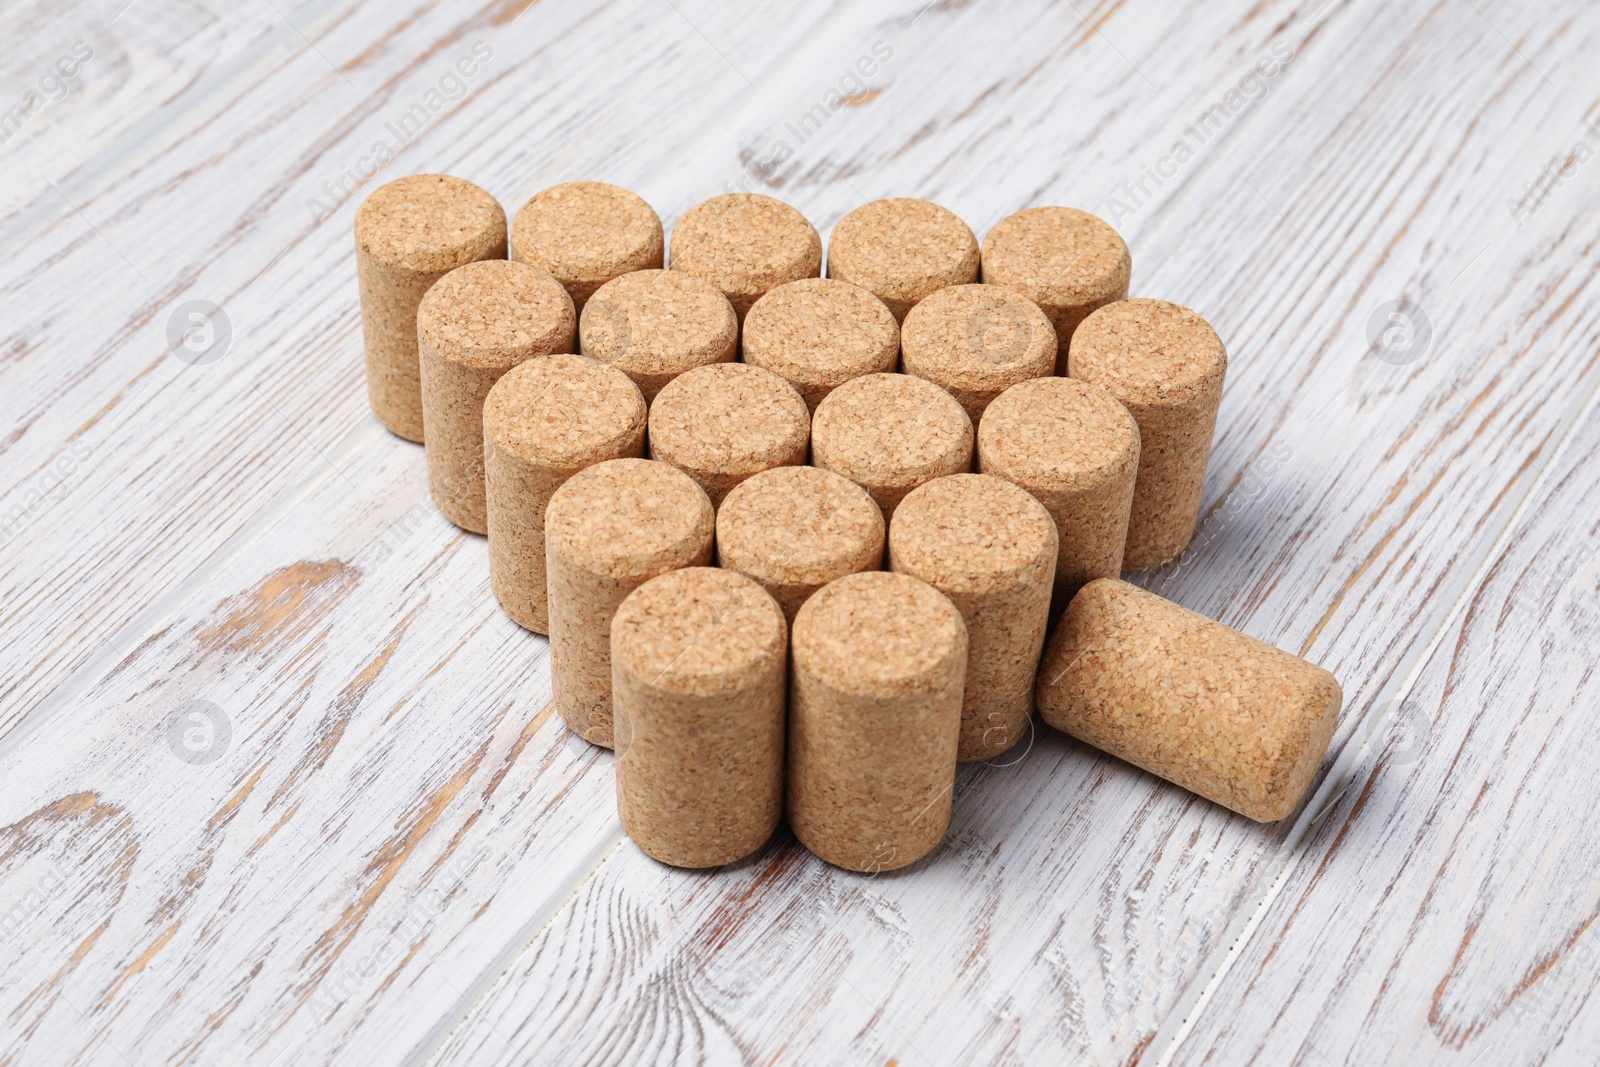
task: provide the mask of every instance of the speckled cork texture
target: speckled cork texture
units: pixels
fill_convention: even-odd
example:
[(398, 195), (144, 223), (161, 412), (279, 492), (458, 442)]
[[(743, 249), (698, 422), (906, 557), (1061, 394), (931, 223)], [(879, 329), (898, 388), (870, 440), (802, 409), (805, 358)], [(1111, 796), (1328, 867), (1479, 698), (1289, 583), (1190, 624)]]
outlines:
[(1328, 671), (1120, 580), (1100, 579), (1083, 587), (1057, 626), (1040, 669), (1037, 700), (1045, 721), (1079, 739), (1261, 823), (1288, 817), (1300, 803), (1330, 742), (1342, 703), (1342, 688)]
[(1141, 451), (1123, 564), (1124, 569), (1139, 570), (1158, 565), (1180, 554), (1193, 538), (1227, 365), (1225, 347), (1211, 326), (1193, 311), (1162, 300), (1138, 299), (1115, 303), (1089, 316), (1079, 328), (1068, 356), (1071, 377), (1104, 385), (1128, 409), (1140, 427)]
[(624, 829), (639, 848), (659, 861), (679, 867), (702, 868), (731, 863), (755, 851), (770, 838), (780, 819), (783, 795), (787, 625), (775, 601), (752, 580), (730, 571), (697, 567), (669, 572), (645, 582), (622, 603), (612, 622), (612, 665), (617, 758), (615, 764), (618, 812)]
[(1038, 304), (1056, 328), (1058, 339), (1058, 374), (1063, 374), (1069, 342), (1078, 324), (1098, 307), (1127, 298), (1132, 259), (1124, 241), (1108, 223), (1089, 213), (1065, 207), (1035, 207), (1018, 212), (998, 222), (985, 237), (982, 246), (981, 281), (1010, 288)]
[(446, 175), (426, 174), (400, 177), (373, 190), (357, 211), (354, 224), (369, 403), (376, 417), (392, 434), (420, 443), (424, 436), (417, 335), (417, 308), (425, 293), (444, 274), (471, 261), (505, 259), (507, 247), (506, 216), (494, 198), (473, 183)]
[(649, 401), (674, 377), (696, 367), (733, 361), (737, 355), (738, 321), (731, 304), (715, 286), (683, 271), (641, 270), (617, 278), (600, 287), (583, 307), (579, 330), (581, 353), (618, 368), (634, 380)]
[(811, 597), (798, 613), (793, 627), (787, 793), (788, 821), (802, 844), (826, 862), (854, 871), (875, 872), (899, 869), (925, 856), (938, 844), (948, 826), (960, 729), (963, 680), (966, 672), (967, 637), (960, 613), (941, 592), (907, 575), (870, 571), (840, 578)]
[(642, 198), (623, 188), (602, 182), (580, 181), (557, 185), (532, 196), (517, 213), (511, 228), (511, 258), (539, 267), (554, 276), (566, 288), (579, 312), (599, 287), (628, 272), (663, 267), (664, 232), (658, 215)]
[(959, 402), (976, 425), (989, 403), (1009, 387), (1025, 380), (1054, 375), (1056, 363), (1056, 333), (1051, 323), (1035, 303), (1004, 287), (971, 283), (943, 289), (923, 300), (904, 320), (901, 339), (903, 371), (939, 384)]
[(1120, 575), (1140, 452), (1139, 428), (1131, 415), (1103, 385), (1050, 376), (1014, 385), (989, 405), (976, 431), (978, 470), (1014, 482), (1037, 498), (1056, 524), (1060, 547), (1055, 582), (1055, 609), (1058, 614), (1085, 582)]
[(774, 198), (758, 194), (733, 193), (716, 196), (693, 206), (678, 221), (671, 234), (671, 267), (700, 277), (717, 286), (730, 300), (741, 323), (753, 304), (770, 289), (787, 282), (820, 275), (823, 247), (817, 231), (798, 210)]
[(1057, 532), (1049, 514), (1028, 492), (1005, 480), (982, 474), (963, 474), (934, 479), (909, 493), (895, 512), (888, 538), (890, 569), (925, 581), (945, 595), (961, 613), (968, 636), (968, 666), (965, 678), (958, 761), (987, 760), (1010, 749), (1026, 735), (1033, 708), (1035, 675), (1044, 641), (1056, 566)]
[(490, 389), (506, 370), (535, 357), (571, 351), (576, 320), (570, 298), (558, 281), (540, 269), (521, 263), (496, 260), (470, 263), (447, 274), (429, 289), (418, 307), (417, 326), (428, 478), (431, 495), (440, 512), (454, 524), (473, 533), (486, 533), (483, 406)]
[(718, 364), (689, 370), (664, 387), (650, 406), (648, 447), (651, 458), (674, 465), (694, 479), (717, 505), (742, 480), (767, 469), (804, 463), (809, 431), (808, 411), (798, 393), (783, 378), (762, 369), (741, 364)]
[(646, 404), (638, 388), (620, 371), (576, 355), (553, 355), (523, 363), (504, 374), (489, 392), (483, 408), (490, 588), (501, 607), (517, 624), (540, 634), (549, 634), (544, 521), (551, 496), (570, 476), (599, 462), (642, 456), (647, 418)]
[(969, 227), (951, 211), (929, 201), (910, 198), (892, 198), (869, 202), (847, 213), (836, 224), (829, 238), (827, 253), (827, 276), (859, 285), (881, 299), (898, 321), (903, 321), (910, 310), (929, 295), (945, 287), (975, 282), (979, 268), (979, 245)]
[(821, 587), (847, 574), (880, 568), (883, 556), (886, 527), (880, 510), (866, 491), (843, 476), (816, 467), (788, 465), (756, 474), (729, 492), (718, 508), (716, 537), (719, 565), (749, 576), (774, 597), (791, 625), (801, 605)]
[(760, 299), (745, 318), (742, 349), (744, 362), (776, 372), (795, 386), (812, 410), (833, 388), (864, 374), (893, 371), (898, 361), (900, 338), (898, 324), (884, 303), (862, 288), (843, 281), (827, 279), (808, 279), (777, 286)]
[(669, 465), (642, 459), (615, 459), (591, 466), (568, 479), (552, 496), (545, 515), (552, 686), (558, 712), (572, 731), (596, 745), (613, 746), (612, 675), (610, 656), (610, 628), (614, 613), (628, 595), (647, 580), (677, 568), (706, 565), (711, 558), (715, 516), (710, 501), (691, 478)]
[(925, 379), (899, 374), (871, 374), (851, 381), (831, 392), (818, 406), (812, 422), (812, 451), (814, 464), (847, 477), (866, 490), (889, 520), (901, 499), (914, 488), (936, 477), (970, 471), (974, 436), (970, 417), (947, 392)]

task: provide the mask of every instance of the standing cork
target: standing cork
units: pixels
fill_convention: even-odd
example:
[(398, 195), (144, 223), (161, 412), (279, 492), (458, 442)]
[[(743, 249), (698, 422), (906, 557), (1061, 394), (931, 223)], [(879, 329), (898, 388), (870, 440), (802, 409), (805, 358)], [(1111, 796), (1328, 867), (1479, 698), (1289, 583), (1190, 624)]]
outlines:
[(369, 402), (376, 417), (392, 434), (421, 443), (424, 434), (417, 338), (417, 310), (422, 297), (436, 281), (459, 266), (479, 260), (506, 258), (506, 217), (501, 207), (487, 192), (465, 180), (444, 175), (424, 174), (401, 177), (376, 188), (357, 210), (354, 226)]
[(518, 624), (540, 634), (549, 634), (544, 518), (552, 494), (574, 473), (610, 459), (638, 457), (642, 454), (647, 417), (645, 401), (637, 388), (622, 372), (579, 356), (553, 355), (523, 363), (504, 374), (490, 391), (483, 409), (490, 586), (501, 608)]
[(668, 465), (641, 459), (615, 459), (592, 466), (571, 477), (554, 492), (545, 514), (552, 686), (557, 710), (571, 730), (596, 745), (613, 746), (612, 683), (610, 629), (613, 616), (628, 594), (649, 579), (678, 568), (704, 565), (710, 561), (715, 514), (703, 491), (685, 474)]
[(774, 198), (758, 194), (735, 193), (716, 196), (693, 206), (678, 221), (671, 234), (671, 267), (700, 277), (717, 286), (730, 300), (741, 323), (753, 304), (769, 290), (786, 282), (820, 275), (823, 248), (817, 231), (798, 210)]
[(569, 295), (552, 276), (528, 264), (496, 260), (467, 264), (446, 275), (429, 290), (418, 307), (417, 324), (428, 477), (431, 494), (441, 513), (458, 527), (477, 533), (486, 533), (483, 406), (490, 389), (505, 371), (534, 357), (571, 350), (576, 320)]
[(662, 389), (651, 405), (649, 417), (649, 449), (651, 458), (672, 464), (693, 478), (718, 506), (733, 487), (762, 470), (804, 463), (809, 432), (808, 412), (802, 399), (783, 378), (757, 367), (734, 363), (705, 366), (683, 373)]
[(1057, 532), (1048, 512), (1027, 491), (1005, 480), (981, 474), (961, 474), (932, 480), (909, 493), (895, 512), (888, 538), (890, 569), (923, 580), (945, 594), (962, 614), (968, 637), (968, 667), (965, 680), (958, 761), (982, 761), (1005, 752), (1026, 735), (1032, 713), (1036, 670), (1044, 641), (1057, 555)]
[(640, 270), (617, 278), (600, 287), (583, 307), (579, 330), (581, 353), (614, 366), (632, 378), (650, 402), (671, 379), (698, 366), (732, 362), (737, 355), (738, 319), (728, 299), (711, 283), (682, 271)]
[(882, 300), (900, 322), (915, 305), (941, 288), (975, 282), (979, 267), (979, 246), (970, 228), (954, 213), (930, 201), (908, 198), (891, 198), (866, 203), (841, 217), (830, 235), (827, 253), (827, 276), (860, 285)]
[(1198, 515), (1208, 459), (1227, 366), (1225, 347), (1209, 324), (1193, 311), (1164, 301), (1138, 298), (1109, 305), (1086, 319), (1075, 336), (1069, 358), (1069, 373), (1075, 378), (1104, 385), (1127, 408), (1139, 425), (1141, 448), (1123, 567), (1134, 571), (1156, 566), (1180, 554), (1191, 540)]
[(878, 507), (864, 489), (838, 474), (815, 467), (784, 466), (756, 474), (729, 492), (718, 508), (716, 541), (720, 566), (750, 576), (775, 598), (791, 625), (801, 605), (821, 587), (847, 574), (880, 568), (885, 540), (885, 522)]
[(619, 817), (626, 832), (640, 849), (663, 863), (696, 869), (735, 862), (760, 848), (776, 829), (782, 808), (787, 625), (777, 605), (754, 581), (730, 571), (698, 567), (670, 572), (645, 582), (623, 601), (612, 622), (611, 650), (616, 728), (616, 783)]
[(883, 302), (864, 289), (846, 282), (829, 279), (806, 279), (781, 285), (768, 292), (751, 308), (744, 324), (743, 361), (776, 372), (795, 386), (811, 411), (833, 388), (864, 374), (893, 371), (898, 360), (900, 339), (898, 323)]
[(1009, 387), (1025, 380), (1053, 375), (1056, 363), (1056, 331), (1036, 304), (1003, 286), (973, 284), (948, 287), (928, 297), (907, 315), (902, 330), (903, 369), (906, 373), (925, 378), (946, 389), (963, 407), (976, 425), (989, 403)]
[(825, 861), (854, 871), (875, 872), (902, 868), (927, 854), (938, 844), (948, 826), (961, 722), (962, 691), (967, 659), (967, 636), (960, 614), (947, 598), (927, 584), (903, 574), (871, 572), (850, 575), (831, 583), (808, 600), (797, 615), (793, 629), (787, 800), (788, 821), (802, 844)]
[(933, 478), (970, 471), (974, 436), (971, 421), (959, 403), (941, 388), (924, 379), (901, 374), (872, 374), (853, 380), (834, 390), (818, 407), (812, 424), (813, 460), (816, 466), (839, 473), (862, 486), (879, 506), (887, 520), (906, 493)]
[(580, 312), (592, 294), (604, 284), (628, 272), (663, 267), (663, 227), (656, 213), (640, 196), (618, 186), (600, 182), (580, 181), (558, 185), (534, 195), (518, 212), (511, 226), (511, 258), (532, 264), (552, 274), (566, 289)]
[(1057, 626), (1040, 669), (1036, 701), (1046, 722), (1081, 740), (1261, 823), (1289, 816), (1300, 803), (1329, 744), (1342, 703), (1342, 688), (1328, 671), (1118, 579), (1100, 579), (1083, 587)]

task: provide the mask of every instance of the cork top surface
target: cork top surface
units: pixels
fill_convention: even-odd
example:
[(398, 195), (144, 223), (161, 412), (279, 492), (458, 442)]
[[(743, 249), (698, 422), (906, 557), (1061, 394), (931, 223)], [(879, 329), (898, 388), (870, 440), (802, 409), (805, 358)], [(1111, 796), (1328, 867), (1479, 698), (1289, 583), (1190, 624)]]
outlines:
[(579, 181), (558, 185), (533, 195), (517, 213), (512, 224), (511, 243), (515, 258), (546, 270), (563, 283), (599, 284), (626, 272), (661, 267), (663, 260), (663, 227), (655, 211), (643, 199), (625, 188), (603, 182)]
[(923, 300), (907, 314), (902, 331), (902, 347), (905, 372), (967, 389), (1003, 388), (1021, 378), (1053, 374), (1057, 350), (1056, 330), (1037, 304), (1010, 289), (990, 284), (966, 284), (944, 288)]
[(892, 700), (921, 693), (934, 694), (947, 688), (951, 658), (966, 657), (967, 633), (961, 615), (949, 599), (928, 584), (908, 575), (876, 571), (851, 574), (832, 582), (812, 596), (798, 612), (793, 627), (793, 663), (835, 690), (872, 699)]
[(970, 456), (973, 440), (972, 422), (960, 405), (944, 389), (924, 379), (902, 374), (878, 373), (857, 378), (836, 388), (819, 404), (813, 420), (812, 443), (816, 463), (856, 480), (885, 485), (916, 484), (932, 473), (947, 474), (952, 464), (964, 465), (963, 456)]
[(553, 495), (544, 516), (547, 550), (559, 554), (588, 571), (622, 581), (635, 581), (656, 575), (666, 568), (686, 565), (711, 540), (715, 518), (709, 498), (689, 476), (667, 464), (645, 459), (613, 459), (591, 466), (570, 477)]
[(1138, 463), (1141, 442), (1137, 423), (1125, 407), (1104, 386), (1069, 378), (1049, 377), (1026, 380), (1006, 390), (986, 408), (977, 435), (980, 466), (986, 472), (1034, 487), (1061, 490), (1086, 489), (1123, 476)]
[(911, 198), (891, 198), (869, 202), (845, 214), (834, 227), (828, 243), (828, 277), (855, 283), (881, 297), (914, 303), (947, 286), (973, 282), (979, 267), (979, 244), (969, 227), (953, 212), (929, 201)]
[(644, 582), (622, 602), (611, 622), (612, 662), (655, 688), (681, 694), (710, 697), (738, 692), (782, 662), (787, 652), (787, 626), (779, 606), (762, 587), (741, 573), (709, 567), (691, 567), (668, 572)]
[(399, 177), (373, 190), (358, 208), (353, 225), (359, 249), (377, 261), (391, 267), (423, 273), (441, 273), (504, 250), (506, 226), (504, 210), (489, 193), (469, 181), (448, 175), (422, 174)]
[(807, 387), (830, 389), (862, 374), (893, 370), (899, 351), (899, 327), (889, 309), (876, 296), (859, 286), (833, 279), (808, 278), (781, 285), (764, 294), (749, 311), (744, 328), (743, 348), (745, 361), (780, 374), (805, 392)]
[(806, 403), (785, 379), (762, 368), (731, 362), (690, 369), (663, 387), (649, 410), (649, 431), (652, 450), (671, 457), (673, 463), (712, 473), (744, 474), (754, 466), (770, 465), (803, 450), (810, 427)]
[(729, 492), (717, 514), (717, 545), (722, 564), (773, 585), (805, 585), (827, 580), (843, 571), (860, 569), (864, 561), (880, 559), (886, 531), (881, 511), (864, 489), (841, 475), (815, 467), (791, 466), (774, 468), (752, 476)]
[(820, 274), (822, 247), (818, 232), (798, 210), (774, 198), (758, 194), (735, 193), (715, 196), (690, 208), (678, 221), (671, 234), (671, 267), (707, 279), (731, 297), (749, 302), (777, 284)]
[(1033, 585), (1054, 573), (1058, 536), (1053, 518), (1029, 492), (1006, 480), (982, 474), (957, 474), (931, 480), (909, 493), (896, 509), (888, 536), (893, 569), (910, 573), (949, 593), (980, 594)]
[(623, 274), (600, 287), (586, 303), (581, 316), (580, 347), (585, 355), (636, 374), (676, 374), (697, 366), (733, 358), (739, 327), (733, 307), (718, 288), (696, 276), (679, 271), (652, 269)]
[(1227, 365), (1225, 349), (1214, 329), (1194, 311), (1166, 301), (1139, 298), (1111, 303), (1086, 317), (1072, 337), (1067, 372), (1073, 377), (1102, 383), (1125, 402), (1156, 405), (1183, 404), (1219, 395)]
[(620, 442), (643, 437), (647, 415), (645, 402), (637, 386), (622, 372), (581, 356), (558, 354), (522, 363), (505, 373), (489, 391), (483, 410), (484, 431), (499, 448), (529, 464), (557, 470), (579, 470), (603, 455), (614, 454)]
[(1108, 223), (1091, 214), (1065, 207), (1038, 207), (1022, 210), (998, 222), (985, 236), (982, 247), (982, 281), (1009, 287), (1043, 304), (1072, 306), (1113, 300), (1125, 292), (1131, 270), (1131, 254), (1121, 237)]
[(448, 361), (476, 369), (505, 370), (536, 355), (571, 351), (576, 321), (572, 300), (561, 284), (550, 274), (529, 264), (504, 260), (481, 260), (462, 265), (442, 277), (424, 294), (417, 311), (418, 339)]

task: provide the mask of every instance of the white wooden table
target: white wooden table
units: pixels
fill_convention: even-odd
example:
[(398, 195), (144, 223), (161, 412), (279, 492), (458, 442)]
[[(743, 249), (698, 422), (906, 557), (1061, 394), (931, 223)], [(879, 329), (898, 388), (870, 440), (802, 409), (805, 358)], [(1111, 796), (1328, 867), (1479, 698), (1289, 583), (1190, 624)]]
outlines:
[[(1600, 609), (1600, 322), (1595, 279), (1600, 213), (1600, 8), (1580, 2), (1321, 0), (903, 2), (647, 0), (451, 3), (364, 0), (26, 0), (5, 5), (0, 158), (0, 576), (0, 1064), (1020, 1063), (1592, 1064), (1600, 1060), (1600, 757), (1595, 739)], [(1083, 206), (1115, 220), (1134, 250), (1133, 290), (1199, 309), (1227, 340), (1231, 364), (1196, 547), (1146, 586), (1333, 669), (1348, 701), (1312, 800), (1283, 824), (1257, 826), (1045, 729), (1004, 760), (961, 768), (950, 835), (927, 861), (875, 879), (828, 869), (785, 835), (734, 869), (694, 873), (657, 866), (624, 841), (614, 815), (610, 756), (569, 738), (550, 708), (546, 644), (501, 617), (488, 590), (484, 541), (452, 529), (427, 502), (421, 450), (385, 434), (366, 410), (350, 226), (356, 203), (382, 180), (422, 170), (459, 173), (514, 207), (550, 183), (592, 177), (638, 189), (670, 224), (691, 203), (731, 187), (772, 192), (827, 228), (862, 199), (913, 194), (946, 203), (981, 233), (1005, 214), (1038, 202)], [(173, 358), (167, 321), (191, 299), (221, 306), (232, 338), (200, 365)]]

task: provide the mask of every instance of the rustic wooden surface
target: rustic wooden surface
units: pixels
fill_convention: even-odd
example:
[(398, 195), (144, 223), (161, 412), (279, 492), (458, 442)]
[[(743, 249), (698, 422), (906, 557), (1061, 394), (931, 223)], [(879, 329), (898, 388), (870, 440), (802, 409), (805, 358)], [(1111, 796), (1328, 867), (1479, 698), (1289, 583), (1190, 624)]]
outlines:
[[(8, 6), (0, 107), (20, 101), (81, 40), (94, 56), (0, 148), (3, 582), (0, 705), (0, 1063), (1372, 1063), (1593, 1063), (1600, 950), (1593, 650), (1600, 632), (1600, 316), (1595, 305), (1600, 129), (1600, 12), (1579, 4), (1289, 2), (744, 3), (680, 0), (467, 5), (114, 0), (66, 9), (37, 0)], [(1347, 707), (1313, 799), (1277, 826), (1251, 824), (1042, 728), (1023, 749), (960, 772), (950, 837), (928, 860), (876, 879), (828, 869), (783, 836), (735, 869), (687, 873), (654, 865), (621, 837), (607, 755), (569, 738), (549, 710), (545, 643), (505, 621), (488, 594), (484, 543), (445, 524), (426, 501), (421, 451), (384, 433), (366, 412), (349, 225), (359, 196), (389, 176), (434, 169), (475, 179), (510, 206), (554, 182), (589, 176), (635, 187), (670, 221), (728, 184), (783, 196), (825, 229), (864, 198), (916, 194), (945, 202), (977, 230), (1030, 203), (1072, 203), (1115, 218), (1134, 251), (1133, 291), (1195, 306), (1220, 329), (1232, 359), (1197, 546), (1146, 586), (1325, 665), (1344, 682)], [(395, 159), (348, 197), (325, 190), (478, 43), (492, 56)], [(191, 367), (167, 351), (167, 315), (196, 297), (222, 305), (234, 334), (222, 359)], [(1373, 314), (1404, 298), (1432, 327), (1397, 355), (1370, 340)], [(826, 95), (875, 46), (882, 67), (835, 114)], [(1194, 149), (1169, 177), (1132, 189), (1182, 138)], [(820, 102), (826, 119), (803, 143), (790, 127)], [(1187, 125), (1233, 103), (1203, 142)], [(181, 743), (198, 710), (222, 728)]]

